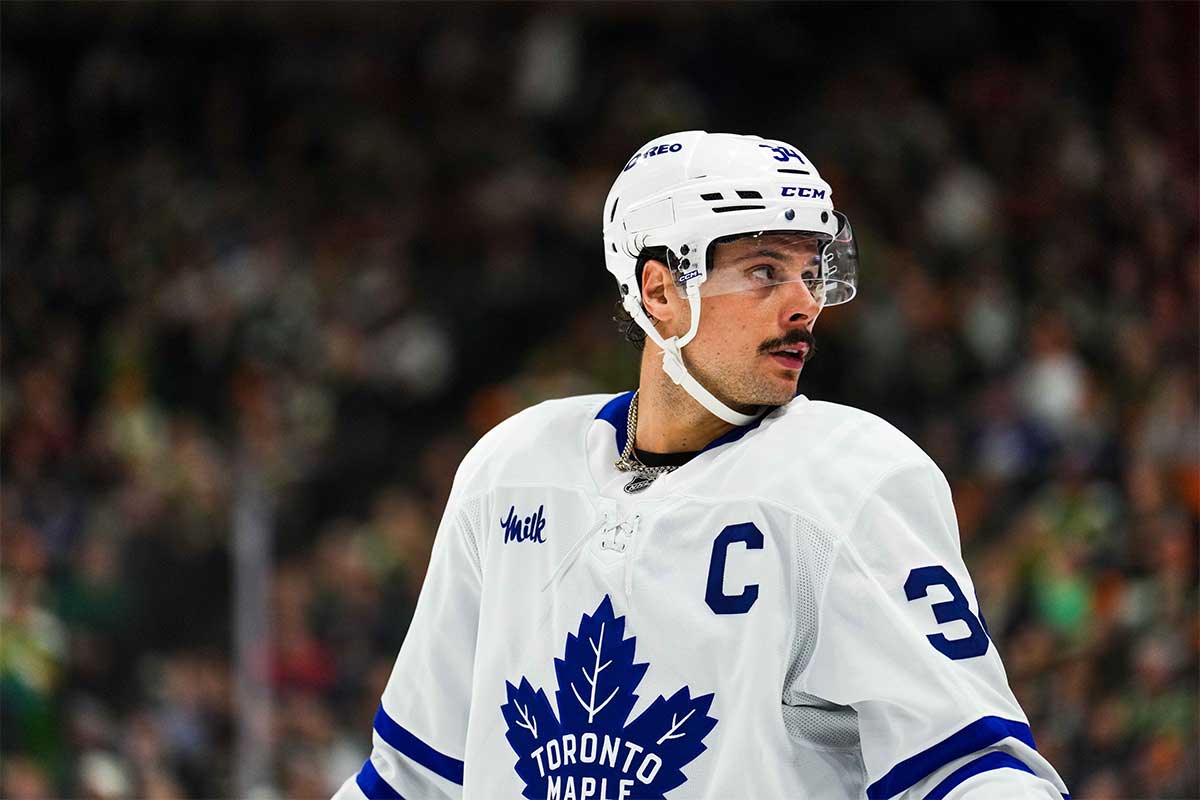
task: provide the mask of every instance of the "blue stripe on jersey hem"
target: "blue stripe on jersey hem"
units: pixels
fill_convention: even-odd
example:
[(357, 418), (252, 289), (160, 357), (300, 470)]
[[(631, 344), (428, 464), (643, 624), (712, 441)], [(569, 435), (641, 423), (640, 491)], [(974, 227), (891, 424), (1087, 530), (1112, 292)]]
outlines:
[(954, 789), (973, 776), (989, 771), (1000, 769), (1015, 769), (1034, 774), (1030, 768), (1018, 759), (1006, 753), (1000, 752), (991, 752), (964, 765), (941, 781), (930, 793), (925, 796), (924, 800), (942, 800)]
[(627, 420), (629, 408), (635, 392), (631, 391), (616, 396), (603, 406), (596, 418), (607, 421), (614, 427), (616, 435), (616, 447), (618, 455), (623, 452), (627, 441)]
[(368, 757), (356, 778), (356, 783), (367, 798), (371, 800), (405, 800), (398, 792), (380, 776)]
[(958, 759), (1010, 737), (1016, 738), (1036, 750), (1036, 746), (1029, 726), (1021, 722), (993, 716), (988, 716), (975, 721), (944, 740), (894, 766), (885, 776), (868, 787), (867, 794), (869, 800), (885, 800), (910, 788), (940, 768)]
[[(627, 442), (627, 425), (629, 409), (634, 392), (630, 391), (616, 396), (606, 403), (597, 414), (596, 419), (607, 421), (615, 428), (616, 448), (618, 454), (623, 452)], [(767, 410), (748, 425), (737, 427), (708, 443), (700, 452), (706, 452), (722, 445), (735, 442), (759, 426), (773, 408)]]
[(429, 746), (389, 717), (381, 705), (375, 717), (374, 728), (386, 742), (400, 753), (444, 778), (459, 785), (463, 784), (464, 762), (441, 753)]

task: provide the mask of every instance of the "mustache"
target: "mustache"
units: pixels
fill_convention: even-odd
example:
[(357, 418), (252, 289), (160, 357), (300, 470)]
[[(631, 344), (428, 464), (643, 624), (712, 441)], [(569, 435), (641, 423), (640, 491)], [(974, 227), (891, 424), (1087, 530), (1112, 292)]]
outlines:
[(800, 328), (790, 331), (781, 337), (765, 341), (759, 347), (759, 353), (767, 354), (793, 345), (806, 344), (805, 363), (815, 355), (817, 349), (814, 336), (808, 329)]

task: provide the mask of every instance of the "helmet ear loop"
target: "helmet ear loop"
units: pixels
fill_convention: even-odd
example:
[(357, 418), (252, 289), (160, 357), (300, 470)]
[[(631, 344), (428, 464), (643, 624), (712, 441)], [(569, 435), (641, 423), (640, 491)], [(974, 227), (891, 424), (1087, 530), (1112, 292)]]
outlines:
[[(622, 286), (622, 304), (631, 317), (635, 320), (651, 340), (663, 348), (665, 340), (657, 330), (657, 324), (661, 321), (648, 311), (642, 299), (642, 287), (643, 273), (639, 268), (630, 284)], [(667, 246), (665, 264), (671, 277), (670, 283), (682, 294), (682, 288), (677, 281), (681, 262), (679, 256)], [(638, 288), (636, 293), (628, 290), (630, 286)], [(687, 250), (686, 244), (682, 249)]]
[(681, 299), (687, 299), (689, 303), (690, 317), (689, 331), (681, 337), (672, 337), (679, 349), (685, 346), (697, 335), (700, 313), (700, 285), (703, 271), (701, 263), (693, 264), (692, 260), (700, 254), (697, 248), (684, 242), (679, 248), (679, 255), (672, 248), (667, 248), (667, 266), (673, 278), (673, 284)]
[(647, 337), (662, 349), (664, 353), (672, 350), (675, 337), (666, 340), (657, 329), (656, 325), (659, 320), (651, 316), (645, 309), (639, 297), (630, 293), (625, 296), (623, 303), (626, 310), (633, 319), (645, 333)]
[(677, 341), (677, 346), (681, 349), (693, 340), (698, 330), (701, 311), (700, 289), (699, 284), (696, 280), (690, 280), (686, 286), (686, 295), (689, 303), (690, 313), (690, 323), (688, 332)]
[(631, 284), (639, 289), (636, 293), (628, 290), (627, 286), (622, 285), (622, 297), (621, 301), (626, 311), (636, 324), (641, 328), (648, 338), (664, 350), (670, 349), (667, 341), (657, 329), (657, 324), (661, 321), (649, 313), (642, 300), (639, 276), (635, 276)]

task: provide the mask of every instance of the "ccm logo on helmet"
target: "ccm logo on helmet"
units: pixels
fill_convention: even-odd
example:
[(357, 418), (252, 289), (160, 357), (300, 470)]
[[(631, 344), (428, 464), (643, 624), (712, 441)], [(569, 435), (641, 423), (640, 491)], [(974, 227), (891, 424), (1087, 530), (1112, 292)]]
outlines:
[(780, 196), (787, 197), (826, 199), (826, 191), (822, 189), (817, 189), (810, 187), (782, 187)]
[(643, 152), (635, 154), (623, 169), (623, 171), (627, 171), (634, 167), (641, 158), (649, 158), (660, 154), (680, 152), (683, 148), (683, 145), (679, 143), (667, 143), (650, 148)]

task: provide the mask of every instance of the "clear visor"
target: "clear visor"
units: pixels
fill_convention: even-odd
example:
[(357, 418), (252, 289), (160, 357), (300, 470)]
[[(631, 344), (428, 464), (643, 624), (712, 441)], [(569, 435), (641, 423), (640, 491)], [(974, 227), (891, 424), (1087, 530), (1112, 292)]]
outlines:
[[(783, 284), (803, 284), (816, 301), (823, 306), (835, 305), (849, 301), (857, 291), (857, 252), (849, 222), (843, 214), (833, 211), (840, 224), (836, 235), (788, 230), (772, 230), (726, 236), (712, 241), (706, 254), (707, 278), (700, 286), (700, 297), (755, 291), (766, 291)], [(688, 274), (685, 269), (677, 277), (687, 280)]]

